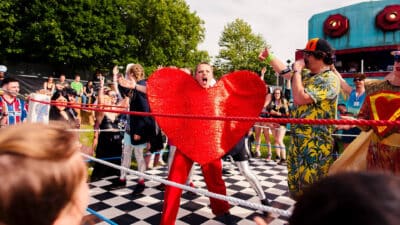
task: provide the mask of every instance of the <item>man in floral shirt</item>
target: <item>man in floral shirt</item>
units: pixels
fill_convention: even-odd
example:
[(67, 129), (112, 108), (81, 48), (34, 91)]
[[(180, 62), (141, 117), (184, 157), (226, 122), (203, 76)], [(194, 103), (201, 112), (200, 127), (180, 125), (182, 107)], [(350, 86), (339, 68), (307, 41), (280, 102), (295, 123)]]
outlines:
[[(304, 58), (295, 62), (292, 69), (288, 68), (279, 60), (270, 55), (267, 49), (262, 52), (259, 57), (261, 60), (266, 59), (277, 72), (286, 79), (290, 79), (292, 84), (292, 93), (294, 104), (292, 112), (292, 118), (317, 119), (335, 119), (336, 115), (338, 95), (340, 90), (340, 84), (338, 79), (329, 67), (333, 64), (333, 49), (327, 41), (319, 38), (315, 38), (308, 41), (306, 48), (301, 50), (303, 52)], [(296, 199), (301, 195), (304, 188), (310, 185), (326, 175), (333, 160), (332, 156), (333, 142), (332, 134), (334, 129), (332, 125), (292, 124), (291, 129), (292, 136), (291, 143), (291, 148), (288, 152), (287, 162), (288, 170), (288, 184), (289, 190), (293, 198)]]

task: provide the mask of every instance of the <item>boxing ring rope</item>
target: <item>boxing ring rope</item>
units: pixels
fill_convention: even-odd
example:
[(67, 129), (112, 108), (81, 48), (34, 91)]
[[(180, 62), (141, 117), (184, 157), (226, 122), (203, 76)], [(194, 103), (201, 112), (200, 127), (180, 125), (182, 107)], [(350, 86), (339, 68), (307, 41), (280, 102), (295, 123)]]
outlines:
[[(75, 103), (67, 107), (86, 110), (126, 114), (130, 115), (147, 116), (159, 117), (180, 118), (192, 119), (209, 120), (236, 121), (246, 121), (272, 123), (308, 124), (317, 125), (350, 125), (373, 126), (400, 126), (400, 121), (376, 120), (359, 120), (315, 119), (287, 118), (267, 118), (245, 117), (235, 117), (213, 116), (186, 114), (170, 114), (143, 112), (139, 112), (123, 110), (114, 110), (95, 107), (82, 107), (79, 103)], [(200, 188), (192, 188), (192, 187), (166, 180), (160, 177), (143, 173), (119, 166), (97, 158), (81, 153), (86, 159), (92, 161), (103, 164), (112, 168), (127, 172), (129, 174), (131, 174), (168, 185), (173, 186), (188, 191), (198, 193), (205, 196), (227, 201), (234, 205), (239, 205), (263, 211), (275, 213), (284, 216), (290, 217), (291, 213), (289, 210), (283, 210), (250, 202), (236, 198), (209, 192)], [(67, 106), (65, 103), (53, 102), (49, 102), (33, 99), (28, 100), (43, 104), (47, 104), (59, 106)], [(104, 105), (100, 107), (112, 107)]]
[(93, 215), (94, 215), (105, 222), (112, 225), (118, 225), (118, 224), (109, 219), (95, 211), (93, 209), (87, 208), (86, 211)]
[(98, 163), (109, 166), (109, 167), (123, 171), (129, 173), (127, 174), (135, 175), (139, 177), (144, 177), (145, 179), (154, 181), (182, 189), (183, 190), (193, 192), (209, 197), (222, 200), (227, 201), (234, 205), (239, 205), (249, 207), (251, 208), (274, 213), (284, 216), (290, 216), (291, 212), (287, 210), (283, 210), (250, 202), (236, 198), (214, 193), (213, 192), (209, 192), (201, 188), (195, 188), (167, 180), (164, 179), (158, 176), (146, 174), (120, 166), (96, 158), (83, 153), (81, 153), (85, 158)]
[[(275, 123), (305, 124), (316, 125), (347, 125), (370, 126), (400, 126), (400, 121), (380, 120), (371, 120), (359, 119), (355, 120), (339, 119), (313, 119), (291, 118), (265, 118), (249, 117), (227, 116), (213, 116), (190, 114), (172, 114), (149, 112), (142, 112), (122, 110), (100, 109), (101, 108), (82, 107), (80, 103), (75, 103), (72, 105), (66, 105), (65, 103), (53, 102), (55, 101), (48, 102), (34, 99), (30, 99), (30, 101), (37, 102), (43, 104), (47, 104), (58, 106), (65, 106), (70, 108), (81, 109), (91, 111), (95, 111), (117, 113), (130, 115), (143, 116), (163, 117), (176, 118), (196, 119), (201, 120), (209, 120), (232, 121), (237, 121)], [(103, 105), (102, 107), (113, 107), (111, 106)]]

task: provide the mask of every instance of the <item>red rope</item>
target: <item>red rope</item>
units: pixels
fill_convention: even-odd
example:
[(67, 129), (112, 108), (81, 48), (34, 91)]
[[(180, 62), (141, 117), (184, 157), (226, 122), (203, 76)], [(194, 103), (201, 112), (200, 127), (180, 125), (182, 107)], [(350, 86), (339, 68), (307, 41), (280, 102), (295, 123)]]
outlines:
[[(71, 108), (104, 112), (118, 113), (123, 114), (142, 116), (166, 117), (173, 118), (182, 118), (191, 119), (210, 120), (233, 121), (246, 121), (270, 123), (279, 123), (302, 124), (325, 125), (348, 125), (371, 126), (400, 126), (400, 121), (378, 120), (366, 120), (360, 119), (356, 120), (334, 119), (312, 119), (290, 118), (269, 118), (247, 117), (239, 117), (231, 116), (227, 117), (221, 116), (212, 116), (189, 114), (168, 114), (152, 112), (142, 112), (121, 110), (105, 109), (105, 107), (116, 107), (111, 105), (104, 105), (93, 107), (83, 107), (78, 103), (72, 105), (68, 104), (67, 106)], [(42, 101), (34, 99), (30, 99), (30, 101), (58, 106), (66, 106), (65, 103), (54, 102), (50, 102)]]

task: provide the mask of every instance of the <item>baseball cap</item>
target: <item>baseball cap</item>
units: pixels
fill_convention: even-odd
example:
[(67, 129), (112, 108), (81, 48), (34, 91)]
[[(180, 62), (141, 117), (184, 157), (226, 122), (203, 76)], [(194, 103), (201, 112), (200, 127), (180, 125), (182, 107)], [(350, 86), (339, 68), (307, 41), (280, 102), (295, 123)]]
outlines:
[(396, 50), (398, 51), (392, 51), (391, 53), (394, 57), (395, 62), (400, 62), (400, 50)]
[(7, 67), (4, 65), (0, 65), (0, 72), (7, 72)]
[(298, 50), (307, 52), (311, 52), (320, 51), (328, 54), (332, 54), (333, 53), (333, 49), (329, 43), (325, 40), (320, 38), (312, 38), (314, 39), (310, 39), (307, 43), (305, 49), (298, 49)]
[(394, 56), (400, 56), (400, 50), (395, 50), (397, 51), (393, 51), (390, 53)]

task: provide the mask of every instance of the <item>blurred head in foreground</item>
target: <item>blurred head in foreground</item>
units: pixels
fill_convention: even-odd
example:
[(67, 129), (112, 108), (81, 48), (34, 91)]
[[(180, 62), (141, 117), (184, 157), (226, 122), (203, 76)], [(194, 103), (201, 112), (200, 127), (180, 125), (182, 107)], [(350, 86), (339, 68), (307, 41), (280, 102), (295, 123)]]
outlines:
[(25, 123), (0, 129), (0, 179), (2, 183), (0, 187), (0, 224), (13, 225), (62, 225), (66, 224), (75, 225), (80, 224), (88, 202), (88, 187), (86, 183), (87, 173), (85, 164), (79, 152), (78, 134), (68, 131), (66, 125), (57, 123), (48, 125), (35, 123), (35, 124)]

